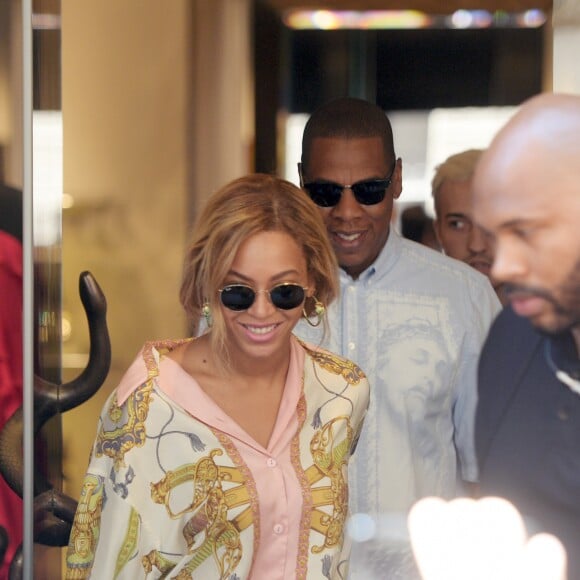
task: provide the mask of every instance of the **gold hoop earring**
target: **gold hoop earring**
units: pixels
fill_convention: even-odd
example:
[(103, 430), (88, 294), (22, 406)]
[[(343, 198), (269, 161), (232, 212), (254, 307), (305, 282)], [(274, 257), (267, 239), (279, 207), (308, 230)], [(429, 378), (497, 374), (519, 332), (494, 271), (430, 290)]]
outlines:
[[(313, 313), (309, 316), (304, 306), (303, 308), (303, 316), (305, 320), (310, 326), (314, 327), (318, 327), (321, 323), (324, 317), (326, 309), (324, 305), (315, 297), (311, 297), (314, 301), (314, 308)], [(311, 320), (313, 315), (317, 316), (316, 317), (316, 321)]]
[(212, 324), (212, 320), (211, 307), (208, 301), (205, 301), (202, 307), (202, 314), (206, 322), (208, 328), (211, 328)]

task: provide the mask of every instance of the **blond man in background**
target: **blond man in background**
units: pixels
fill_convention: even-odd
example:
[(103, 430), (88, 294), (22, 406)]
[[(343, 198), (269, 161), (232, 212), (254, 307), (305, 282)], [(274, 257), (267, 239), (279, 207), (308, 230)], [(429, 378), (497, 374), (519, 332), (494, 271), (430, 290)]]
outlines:
[(436, 216), (434, 227), (437, 238), (445, 254), (450, 257), (463, 261), (489, 278), (499, 298), (503, 303), (500, 285), (491, 276), (490, 272), (494, 254), (491, 240), (480, 227), (476, 226), (476, 218), (473, 214), (472, 201), (472, 182), (474, 170), (483, 150), (479, 149), (471, 149), (453, 155), (437, 166), (432, 181), (432, 191)]

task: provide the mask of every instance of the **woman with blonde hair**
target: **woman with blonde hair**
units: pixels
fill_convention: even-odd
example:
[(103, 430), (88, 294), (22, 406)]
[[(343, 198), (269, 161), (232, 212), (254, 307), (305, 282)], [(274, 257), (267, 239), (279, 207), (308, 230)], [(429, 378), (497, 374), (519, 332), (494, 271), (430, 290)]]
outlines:
[(326, 307), (337, 296), (337, 265), (320, 216), (306, 194), (288, 182), (266, 175), (252, 175), (232, 182), (211, 196), (197, 223), (186, 257), (180, 299), (187, 314), (205, 330), (197, 338), (147, 343), (104, 407), (71, 536), (67, 558), (67, 578), (188, 578), (236, 580), (346, 578), (347, 556), (344, 545), (344, 525), (348, 510), (347, 464), (357, 440), (368, 403), (368, 383), (363, 373), (354, 363), (297, 339), (292, 332), (301, 317), (311, 324), (320, 324)]

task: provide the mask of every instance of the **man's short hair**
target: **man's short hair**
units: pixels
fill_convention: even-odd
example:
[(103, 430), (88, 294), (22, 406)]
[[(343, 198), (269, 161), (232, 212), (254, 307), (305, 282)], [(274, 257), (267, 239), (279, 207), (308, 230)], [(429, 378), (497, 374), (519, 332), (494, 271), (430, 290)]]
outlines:
[(302, 142), (302, 155), (301, 159), (303, 168), (307, 173), (312, 143), (315, 138), (368, 138), (377, 137), (382, 138), (386, 159), (395, 159), (392, 128), (389, 120), (385, 112), (375, 105), (365, 100), (348, 97), (344, 97), (329, 102), (316, 109), (309, 119), (304, 130)]
[(436, 167), (434, 176), (431, 183), (432, 196), (435, 196), (439, 188), (445, 180), (460, 181), (467, 181), (471, 179), (475, 170), (476, 165), (480, 157), (484, 151), (483, 149), (470, 149), (465, 151), (452, 155)]

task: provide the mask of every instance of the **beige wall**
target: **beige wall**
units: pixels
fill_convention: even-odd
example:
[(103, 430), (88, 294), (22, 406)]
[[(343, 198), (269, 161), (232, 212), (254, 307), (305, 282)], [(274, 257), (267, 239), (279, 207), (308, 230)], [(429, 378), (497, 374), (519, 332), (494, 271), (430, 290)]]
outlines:
[(17, 188), (22, 188), (23, 152), (22, 125), (23, 121), (22, 100), (23, 96), (22, 87), (22, 5), (21, 0), (0, 0), (0, 181), (7, 183)]
[(576, 0), (554, 0), (553, 9), (553, 83), (554, 91), (576, 94), (580, 94), (580, 68), (577, 63), (577, 56), (580, 49), (580, 3)]
[(251, 170), (253, 139), (253, 110), (250, 39), (250, 0), (62, 0), (62, 40), (64, 151), (64, 193), (73, 198), (74, 206), (63, 211), (63, 318), (71, 322), (71, 337), (63, 342), (65, 380), (80, 373), (78, 361), (88, 352), (88, 331), (78, 295), (78, 275), (84, 270), (91, 270), (106, 295), (113, 357), (111, 371), (103, 388), (89, 402), (63, 415), (64, 492), (78, 499), (100, 409), (145, 340), (184, 336), (188, 329), (177, 298), (188, 223), (213, 189)]
[[(63, 416), (65, 492), (77, 499), (100, 408), (145, 339), (184, 336), (186, 327), (177, 297), (186, 227), (187, 188), (188, 68), (191, 0), (122, 0), (62, 0), (62, 41), (64, 149), (64, 192), (74, 199), (74, 207), (63, 211), (63, 308), (72, 328), (70, 339), (63, 344), (65, 365), (72, 355), (88, 353), (88, 333), (78, 294), (78, 273), (90, 269), (107, 296), (109, 325), (113, 355), (112, 368), (105, 386), (88, 402)], [(77, 375), (79, 368), (68, 368), (67, 375)]]

